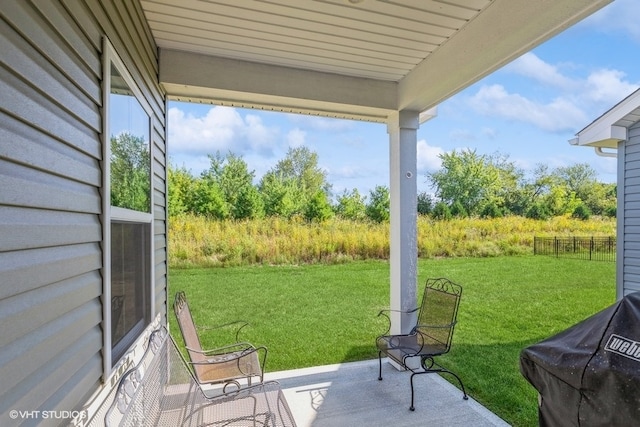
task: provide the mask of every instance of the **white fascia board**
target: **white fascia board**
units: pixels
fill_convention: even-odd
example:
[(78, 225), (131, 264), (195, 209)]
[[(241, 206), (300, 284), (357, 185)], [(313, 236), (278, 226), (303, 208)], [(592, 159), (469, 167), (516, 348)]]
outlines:
[(618, 143), (627, 139), (627, 128), (620, 126), (601, 124), (598, 126), (594, 126), (584, 130), (573, 140), (572, 145), (595, 147), (610, 148), (616, 149), (618, 147)]
[(437, 117), (437, 106), (428, 109), (419, 113), (419, 123), (422, 124), (429, 120), (433, 119), (433, 118)]
[(385, 122), (390, 113), (397, 110), (397, 83), (385, 81), (333, 74), (210, 56), (182, 51), (160, 49), (160, 81), (170, 99), (198, 102), (208, 102), (225, 105), (293, 112)]
[(637, 116), (635, 112), (640, 108), (640, 88), (624, 99), (576, 134), (576, 145), (600, 147), (617, 148), (619, 142), (627, 139), (627, 128), (620, 124), (626, 122), (633, 122)]
[(565, 29), (610, 3), (613, 0), (495, 0), (477, 18), (471, 21), (454, 36), (420, 63), (403, 79), (399, 82), (398, 95), (398, 109), (423, 111), (438, 104), (525, 53)]

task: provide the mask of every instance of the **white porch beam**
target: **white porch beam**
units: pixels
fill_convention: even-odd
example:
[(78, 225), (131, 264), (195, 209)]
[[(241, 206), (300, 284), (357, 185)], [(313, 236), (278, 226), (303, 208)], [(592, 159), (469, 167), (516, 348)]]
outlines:
[[(397, 112), (389, 117), (387, 125), (390, 138), (390, 306), (391, 310), (409, 310), (415, 308), (417, 299), (417, 136), (417, 130), (419, 126), (419, 111), (405, 111)], [(391, 321), (391, 334), (408, 333), (415, 324), (416, 314), (409, 315), (392, 312)]]
[(422, 111), (438, 104), (528, 51), (608, 4), (614, 0), (494, 0), (486, 10), (460, 30), (457, 34), (415, 67), (399, 84), (398, 110), (406, 109)]
[(384, 123), (389, 115), (397, 110), (397, 83), (266, 64), (256, 63), (168, 49), (160, 49), (160, 81), (171, 99), (192, 102), (204, 102), (248, 108), (321, 115), (331, 117), (372, 121)]

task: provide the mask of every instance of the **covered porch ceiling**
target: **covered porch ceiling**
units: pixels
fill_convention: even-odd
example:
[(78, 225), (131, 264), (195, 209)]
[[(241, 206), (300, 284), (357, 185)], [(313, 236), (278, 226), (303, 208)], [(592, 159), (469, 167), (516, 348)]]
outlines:
[(406, 110), (421, 112), (429, 109), (607, 4), (613, 0), (140, 0), (159, 52), (159, 78), (170, 99), (382, 122), (397, 111)]

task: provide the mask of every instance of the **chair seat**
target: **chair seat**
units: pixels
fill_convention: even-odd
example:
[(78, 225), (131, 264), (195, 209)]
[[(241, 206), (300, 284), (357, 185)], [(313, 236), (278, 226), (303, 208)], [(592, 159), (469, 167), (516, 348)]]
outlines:
[(243, 377), (261, 376), (262, 373), (261, 366), (257, 352), (252, 352), (244, 355), (242, 351), (238, 351), (212, 356), (208, 356), (194, 357), (194, 366), (197, 379), (202, 383), (215, 383), (224, 382)]
[(414, 355), (427, 356), (429, 355), (434, 356), (446, 353), (448, 348), (443, 344), (425, 344), (418, 339), (419, 335), (415, 334), (413, 335), (400, 335), (380, 336), (376, 341), (377, 348), (398, 363), (403, 364), (403, 359)]

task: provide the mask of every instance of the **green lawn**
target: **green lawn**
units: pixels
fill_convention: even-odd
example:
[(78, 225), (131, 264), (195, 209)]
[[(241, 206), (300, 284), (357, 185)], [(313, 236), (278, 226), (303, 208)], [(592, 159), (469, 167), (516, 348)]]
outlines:
[[(459, 374), (471, 396), (514, 426), (537, 426), (536, 392), (519, 373), (518, 356), (524, 347), (560, 331), (610, 305), (615, 301), (615, 263), (586, 261), (538, 256), (428, 259), (419, 261), (419, 291), (428, 277), (446, 277), (464, 286), (453, 349), (442, 360), (443, 364)], [(334, 265), (284, 266), (273, 267), (265, 266), (204, 269), (171, 269), (169, 285), (171, 304), (176, 291), (184, 290), (190, 303), (195, 322), (200, 325), (214, 325), (237, 319), (249, 321), (251, 326), (243, 330), (242, 339), (267, 346), (269, 351), (266, 369), (271, 371), (376, 358), (375, 337), (384, 331), (386, 323), (375, 315), (389, 305), (389, 270), (387, 262), (369, 261)], [(212, 347), (229, 339), (218, 340), (214, 333), (203, 332), (203, 347)], [(174, 317), (170, 316), (172, 332), (177, 333)]]

